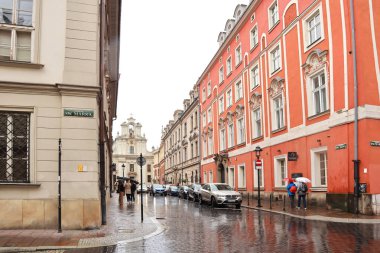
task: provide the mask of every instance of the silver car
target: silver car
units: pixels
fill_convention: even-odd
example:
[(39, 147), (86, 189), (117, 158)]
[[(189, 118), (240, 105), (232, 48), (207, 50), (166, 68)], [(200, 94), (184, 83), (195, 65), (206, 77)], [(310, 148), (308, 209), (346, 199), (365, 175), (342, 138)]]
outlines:
[(240, 193), (233, 190), (228, 184), (222, 183), (208, 183), (204, 185), (203, 185), (200, 191), (199, 198), (199, 203), (201, 204), (205, 202), (211, 203), (212, 206), (215, 207), (219, 205), (235, 205), (236, 209), (240, 209), (241, 204), (242, 200), (242, 197)]

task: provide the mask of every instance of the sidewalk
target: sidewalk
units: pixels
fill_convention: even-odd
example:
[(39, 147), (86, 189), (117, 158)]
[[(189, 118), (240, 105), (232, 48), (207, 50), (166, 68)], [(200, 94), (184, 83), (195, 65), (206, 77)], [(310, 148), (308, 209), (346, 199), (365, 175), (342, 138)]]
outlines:
[[(252, 199), (252, 194), (248, 202), (247, 196), (244, 196), (242, 207), (259, 210), (271, 212), (309, 220), (313, 220), (333, 222), (353, 223), (376, 224), (380, 224), (380, 216), (373, 216), (349, 213), (339, 210), (328, 210), (323, 207), (312, 206), (308, 206), (307, 210), (294, 208), (290, 208), (289, 198), (285, 198), (285, 206), (283, 200), (276, 201), (272, 202), (272, 207), (270, 207), (270, 203), (268, 199), (261, 199), (261, 208), (257, 208), (258, 202), (257, 198)], [(297, 198), (295, 201), (295, 205), (297, 205)]]
[(118, 203), (118, 195), (113, 193), (113, 198), (111, 198), (107, 206), (107, 225), (101, 227), (100, 229), (87, 231), (69, 230), (63, 230), (62, 233), (58, 233), (57, 230), (0, 230), (0, 252), (10, 252), (31, 251), (55, 249), (65, 249), (95, 247), (115, 245), (119, 242), (130, 242), (145, 239), (160, 233), (164, 230), (154, 217), (150, 216), (144, 211), (144, 220), (141, 224), (141, 215), (140, 202), (125, 204), (121, 207)]

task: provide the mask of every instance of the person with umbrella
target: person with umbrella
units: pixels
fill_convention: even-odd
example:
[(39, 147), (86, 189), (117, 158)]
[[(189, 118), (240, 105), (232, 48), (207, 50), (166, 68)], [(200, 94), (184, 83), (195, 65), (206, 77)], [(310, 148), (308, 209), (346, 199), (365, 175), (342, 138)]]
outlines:
[(297, 188), (298, 198), (298, 202), (297, 209), (300, 209), (301, 204), (301, 200), (302, 200), (303, 206), (305, 210), (307, 209), (306, 196), (308, 190), (308, 186), (305, 184), (308, 182), (310, 182), (310, 180), (306, 178), (302, 177), (300, 177), (295, 179), (297, 180), (295, 181), (299, 182), (298, 189)]

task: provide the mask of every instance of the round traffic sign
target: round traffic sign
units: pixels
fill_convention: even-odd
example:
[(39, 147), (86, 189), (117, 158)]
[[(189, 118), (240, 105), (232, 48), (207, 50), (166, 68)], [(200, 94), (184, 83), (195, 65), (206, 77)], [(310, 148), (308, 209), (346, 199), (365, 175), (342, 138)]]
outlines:
[(142, 166), (146, 164), (146, 160), (145, 157), (137, 157), (136, 161), (139, 166)]

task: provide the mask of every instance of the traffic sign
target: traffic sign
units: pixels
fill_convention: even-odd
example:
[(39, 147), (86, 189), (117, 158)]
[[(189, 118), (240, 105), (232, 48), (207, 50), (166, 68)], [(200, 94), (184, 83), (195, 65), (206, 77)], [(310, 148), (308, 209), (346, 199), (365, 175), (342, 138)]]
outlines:
[(146, 159), (143, 157), (137, 157), (136, 161), (139, 166), (142, 166), (146, 164)]
[(258, 159), (256, 160), (255, 161), (255, 167), (257, 170), (261, 170), (262, 168), (262, 160)]

